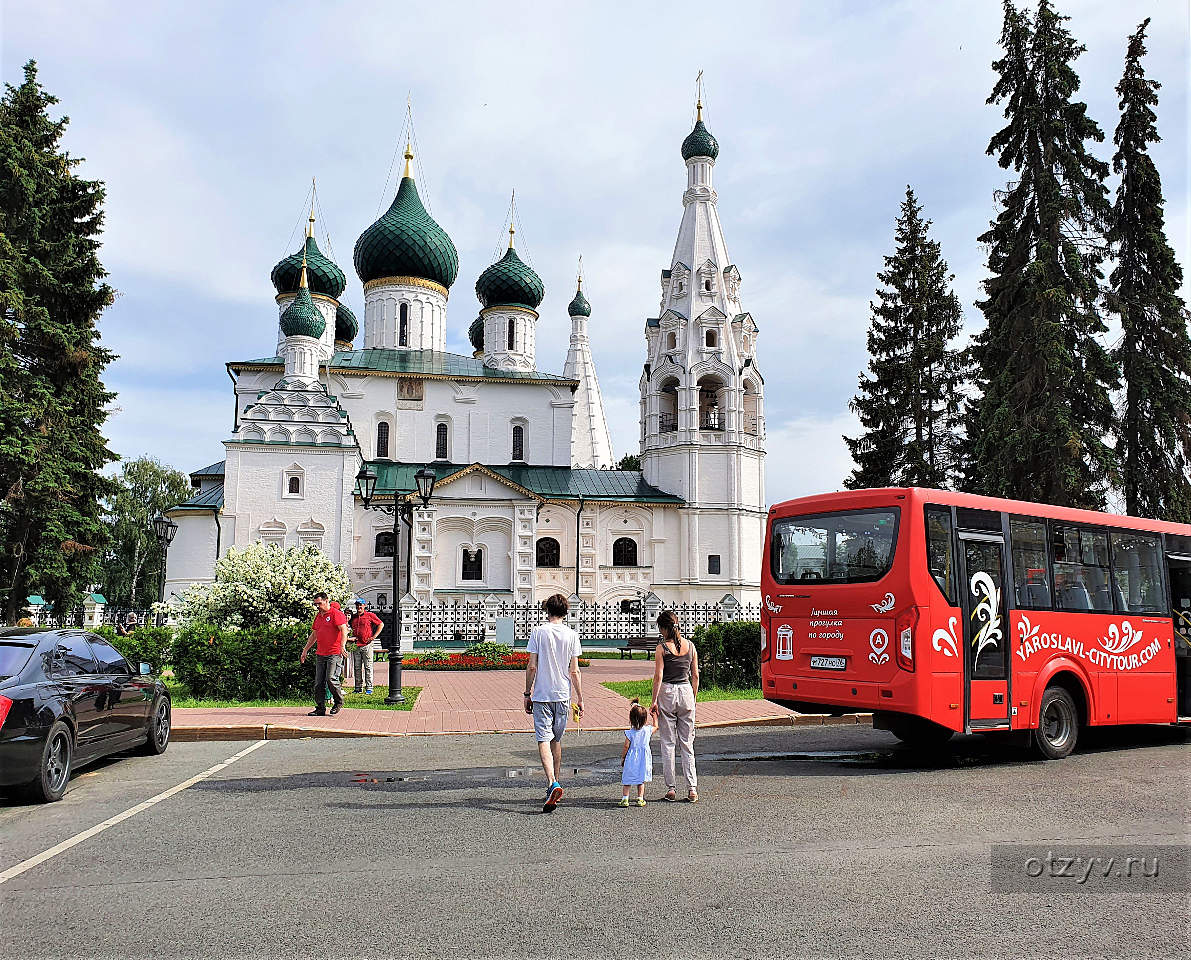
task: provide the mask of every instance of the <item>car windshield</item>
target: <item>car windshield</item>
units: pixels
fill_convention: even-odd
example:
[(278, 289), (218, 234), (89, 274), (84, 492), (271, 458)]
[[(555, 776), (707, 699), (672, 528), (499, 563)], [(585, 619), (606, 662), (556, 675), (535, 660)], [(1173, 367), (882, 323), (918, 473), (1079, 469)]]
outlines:
[(775, 579), (781, 583), (805, 582), (860, 583), (878, 580), (890, 570), (897, 541), (899, 511), (895, 509), (846, 512), (789, 518), (775, 522), (773, 529), (772, 569)]
[(35, 648), (31, 645), (21, 644), (20, 645), (0, 642), (0, 679), (5, 679), (19, 674), (28, 662)]

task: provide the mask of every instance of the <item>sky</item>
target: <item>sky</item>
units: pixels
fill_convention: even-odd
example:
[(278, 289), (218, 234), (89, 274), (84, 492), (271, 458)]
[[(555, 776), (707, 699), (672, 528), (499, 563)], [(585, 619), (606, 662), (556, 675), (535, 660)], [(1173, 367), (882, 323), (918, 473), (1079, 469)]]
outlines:
[[(700, 3), (304, 3), (3, 1), (0, 10), (0, 75), (17, 84), (25, 60), (37, 59), (42, 82), (71, 120), (65, 145), (108, 190), (102, 260), (119, 295), (100, 323), (103, 341), (119, 355), (104, 377), (118, 396), (105, 433), (122, 458), (149, 454), (185, 472), (222, 459), (234, 402), (225, 364), (274, 354), (277, 316), (269, 274), (276, 261), (298, 249), (312, 176), (318, 183), (320, 245), (349, 275), (344, 300), (362, 317), (363, 291), (350, 263), (355, 240), (393, 198), (408, 100), (412, 105), (421, 195), (459, 249), (460, 271), (448, 303), (448, 349), (470, 355), (466, 329), (478, 311), (473, 282), (505, 245), (510, 194), (516, 190), (520, 250), (547, 286), (537, 336), (538, 369), (561, 372), (571, 327), (566, 315), (580, 253), (591, 312), (590, 333), (616, 454), (637, 452), (638, 378), (645, 358), (644, 319), (657, 315), (660, 269), (668, 267), (681, 217), (685, 170), (678, 148), (693, 124), (696, 74), (704, 70), (704, 118), (721, 145), (714, 179), (728, 250), (742, 274), (741, 300), (760, 326), (759, 362), (765, 381), (769, 502), (839, 488), (852, 465), (841, 436), (858, 428), (847, 407), (864, 364), (869, 307), (907, 185), (913, 185), (953, 273), (969, 334), (979, 329), (984, 255), (976, 239), (996, 212), (994, 194), (1009, 178), (985, 149), (1002, 122), (1001, 108), (987, 105), (1002, 18), (998, 0)], [(1161, 83), (1155, 160), (1163, 179), (1169, 238), (1186, 270), (1188, 250), (1188, 4), (1174, 0), (1057, 0), (1086, 51), (1076, 64), (1089, 112), (1107, 136), (1095, 152), (1109, 160), (1127, 36), (1152, 16), (1145, 69)]]

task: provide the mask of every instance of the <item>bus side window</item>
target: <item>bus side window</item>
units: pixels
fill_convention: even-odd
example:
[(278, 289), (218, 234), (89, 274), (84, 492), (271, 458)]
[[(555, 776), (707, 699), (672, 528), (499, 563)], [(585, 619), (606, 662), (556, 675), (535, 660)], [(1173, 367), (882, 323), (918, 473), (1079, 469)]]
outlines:
[(1046, 526), (1044, 522), (1011, 518), (1010, 524), (1011, 538), (1011, 553), (1014, 581), (1018, 607), (1022, 609), (1050, 609), (1051, 603), (1046, 546)]
[(1114, 604), (1109, 582), (1108, 537), (1106, 532), (1057, 524), (1052, 526), (1052, 542), (1057, 610), (1113, 612)]
[(1135, 613), (1167, 613), (1161, 571), (1162, 554), (1157, 537), (1133, 532), (1114, 532), (1112, 536), (1114, 597), (1120, 612)]
[(954, 557), (951, 514), (948, 508), (926, 507), (925, 514), (928, 566), (932, 577), (950, 605), (956, 605), (954, 583)]

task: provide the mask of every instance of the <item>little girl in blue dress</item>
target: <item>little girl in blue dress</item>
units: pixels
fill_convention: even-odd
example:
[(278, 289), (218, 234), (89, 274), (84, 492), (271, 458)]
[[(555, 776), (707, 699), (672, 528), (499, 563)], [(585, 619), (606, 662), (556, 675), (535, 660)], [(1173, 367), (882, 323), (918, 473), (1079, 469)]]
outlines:
[(654, 727), (645, 723), (649, 716), (648, 712), (634, 697), (629, 714), (630, 728), (625, 730), (625, 738), (622, 751), (622, 780), (623, 794), (618, 806), (629, 807), (630, 787), (636, 786), (637, 790), (636, 806), (644, 806), (646, 802), (644, 798), (644, 783), (652, 781), (652, 758), (649, 743)]

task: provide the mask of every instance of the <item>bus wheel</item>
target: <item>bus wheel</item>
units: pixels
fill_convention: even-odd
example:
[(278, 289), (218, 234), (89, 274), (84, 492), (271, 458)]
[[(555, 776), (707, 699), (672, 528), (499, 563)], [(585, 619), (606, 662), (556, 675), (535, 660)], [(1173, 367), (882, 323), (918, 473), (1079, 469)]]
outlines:
[(1079, 716), (1075, 704), (1070, 695), (1063, 687), (1055, 685), (1047, 688), (1043, 695), (1039, 710), (1039, 721), (1037, 729), (1032, 732), (1035, 749), (1046, 759), (1060, 759), (1069, 755), (1075, 747), (1079, 733)]
[(941, 746), (951, 739), (953, 732), (947, 728), (923, 718), (905, 715), (894, 715), (889, 717), (887, 729), (908, 746), (919, 748), (927, 748)]

